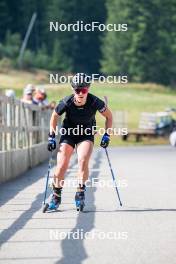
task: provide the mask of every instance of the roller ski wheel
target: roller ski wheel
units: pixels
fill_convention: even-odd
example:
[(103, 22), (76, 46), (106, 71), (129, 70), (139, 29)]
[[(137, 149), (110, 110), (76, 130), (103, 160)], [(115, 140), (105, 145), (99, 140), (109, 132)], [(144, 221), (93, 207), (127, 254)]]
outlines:
[(76, 193), (75, 198), (76, 210), (80, 212), (83, 212), (85, 204), (85, 192), (84, 194), (85, 190), (85, 186), (81, 187), (79, 187), (77, 192)]
[(84, 204), (80, 204), (77, 208), (78, 213), (79, 212), (83, 212), (84, 208)]

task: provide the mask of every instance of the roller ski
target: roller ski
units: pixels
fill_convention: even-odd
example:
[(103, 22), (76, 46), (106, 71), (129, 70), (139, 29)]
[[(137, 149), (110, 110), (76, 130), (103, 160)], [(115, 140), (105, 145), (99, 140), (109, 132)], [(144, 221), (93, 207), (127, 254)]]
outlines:
[(85, 185), (81, 186), (80, 184), (75, 195), (75, 202), (77, 211), (83, 212), (82, 211), (84, 210), (85, 202)]
[(57, 208), (58, 210), (60, 203), (61, 205), (61, 196), (62, 188), (56, 188), (53, 184), (53, 193), (51, 199), (51, 201), (50, 202), (45, 204), (43, 208), (43, 213), (53, 211), (57, 211)]

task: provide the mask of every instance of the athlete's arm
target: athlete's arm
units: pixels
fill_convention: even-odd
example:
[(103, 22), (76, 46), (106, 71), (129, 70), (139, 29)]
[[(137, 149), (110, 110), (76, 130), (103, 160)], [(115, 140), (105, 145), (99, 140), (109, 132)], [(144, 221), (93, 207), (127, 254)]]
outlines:
[(51, 116), (50, 123), (50, 133), (51, 135), (53, 131), (56, 135), (56, 129), (59, 117), (58, 112), (57, 114), (55, 110), (54, 110)]
[(112, 128), (112, 124), (113, 118), (112, 117), (112, 113), (108, 107), (106, 107), (106, 110), (102, 112), (101, 111), (101, 115), (102, 115), (106, 118), (105, 125), (106, 132), (108, 133), (108, 129), (111, 129)]

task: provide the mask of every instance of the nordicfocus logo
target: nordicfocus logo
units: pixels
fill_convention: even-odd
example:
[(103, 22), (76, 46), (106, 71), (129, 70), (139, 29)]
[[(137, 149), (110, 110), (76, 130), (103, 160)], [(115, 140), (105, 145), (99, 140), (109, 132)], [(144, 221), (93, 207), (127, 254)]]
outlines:
[(66, 128), (62, 127), (58, 129), (58, 133), (61, 135), (66, 135), (73, 136), (71, 135), (78, 136), (88, 135), (88, 136), (97, 134), (101, 136), (102, 136), (106, 133), (107, 133), (111, 136), (112, 135), (119, 136), (123, 136), (128, 134), (128, 129), (126, 128), (107, 128), (109, 129), (102, 128), (98, 126), (86, 127), (85, 129), (83, 125), (77, 125), (76, 127), (72, 128), (70, 127)]
[(85, 23), (82, 21), (76, 21), (76, 23), (67, 23), (69, 24), (61, 23), (57, 22), (59, 21), (54, 22), (50, 21), (49, 24), (49, 28), (50, 32), (56, 31), (55, 32), (61, 31), (62, 32), (68, 31), (68, 32), (72, 31), (77, 32), (84, 32), (82, 31), (91, 32), (98, 31), (102, 32), (107, 31), (113, 32), (112, 31), (122, 32), (126, 32), (128, 29), (128, 24), (115, 24), (111, 23), (107, 24), (99, 23), (101, 22), (96, 21), (89, 23)]
[[(86, 188), (112, 188), (117, 187), (123, 189), (124, 189), (128, 187), (128, 183), (126, 179), (120, 179), (119, 178), (118, 183), (114, 182), (112, 179), (108, 179), (92, 178), (85, 181), (84, 182), (82, 178), (68, 179), (70, 178), (62, 180), (61, 179), (60, 183), (59, 183), (61, 187), (68, 188), (74, 188), (74, 189), (80, 184), (84, 184)], [(50, 177), (49, 181), (48, 186), (52, 188), (53, 184), (53, 182), (54, 176), (50, 176)]]
[[(114, 84), (127, 84), (128, 82), (128, 76), (126, 75), (121, 76), (123, 75), (116, 76), (110, 75), (106, 76), (98, 74), (91, 74), (86, 76), (87, 80), (86, 79), (87, 83), (91, 83), (92, 84), (96, 82), (97, 82), (101, 84), (107, 83), (110, 84), (116, 83)], [(66, 84), (71, 82), (73, 77), (73, 75), (67, 75), (69, 76), (61, 75), (58, 73), (50, 73), (49, 76), (49, 83), (52, 84)]]
[(71, 240), (95, 240), (93, 239), (100, 240), (127, 240), (128, 238), (128, 232), (122, 231), (117, 232), (113, 231), (105, 232), (97, 229), (87, 232), (89, 231), (84, 231), (84, 229), (77, 229), (74, 231), (65, 232), (60, 230), (54, 230), (50, 229), (49, 232), (49, 239), (52, 240), (62, 240), (66, 239)]

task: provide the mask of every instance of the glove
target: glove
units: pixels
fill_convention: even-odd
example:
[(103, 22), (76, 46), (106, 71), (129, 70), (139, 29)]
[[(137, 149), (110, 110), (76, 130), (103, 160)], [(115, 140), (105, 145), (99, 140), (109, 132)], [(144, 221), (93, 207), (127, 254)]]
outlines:
[(53, 133), (48, 135), (48, 147), (47, 145), (48, 151), (52, 151), (56, 149), (56, 145), (55, 134), (53, 131)]
[(100, 145), (101, 147), (106, 148), (108, 147), (110, 139), (110, 136), (106, 133), (105, 133), (102, 138)]

